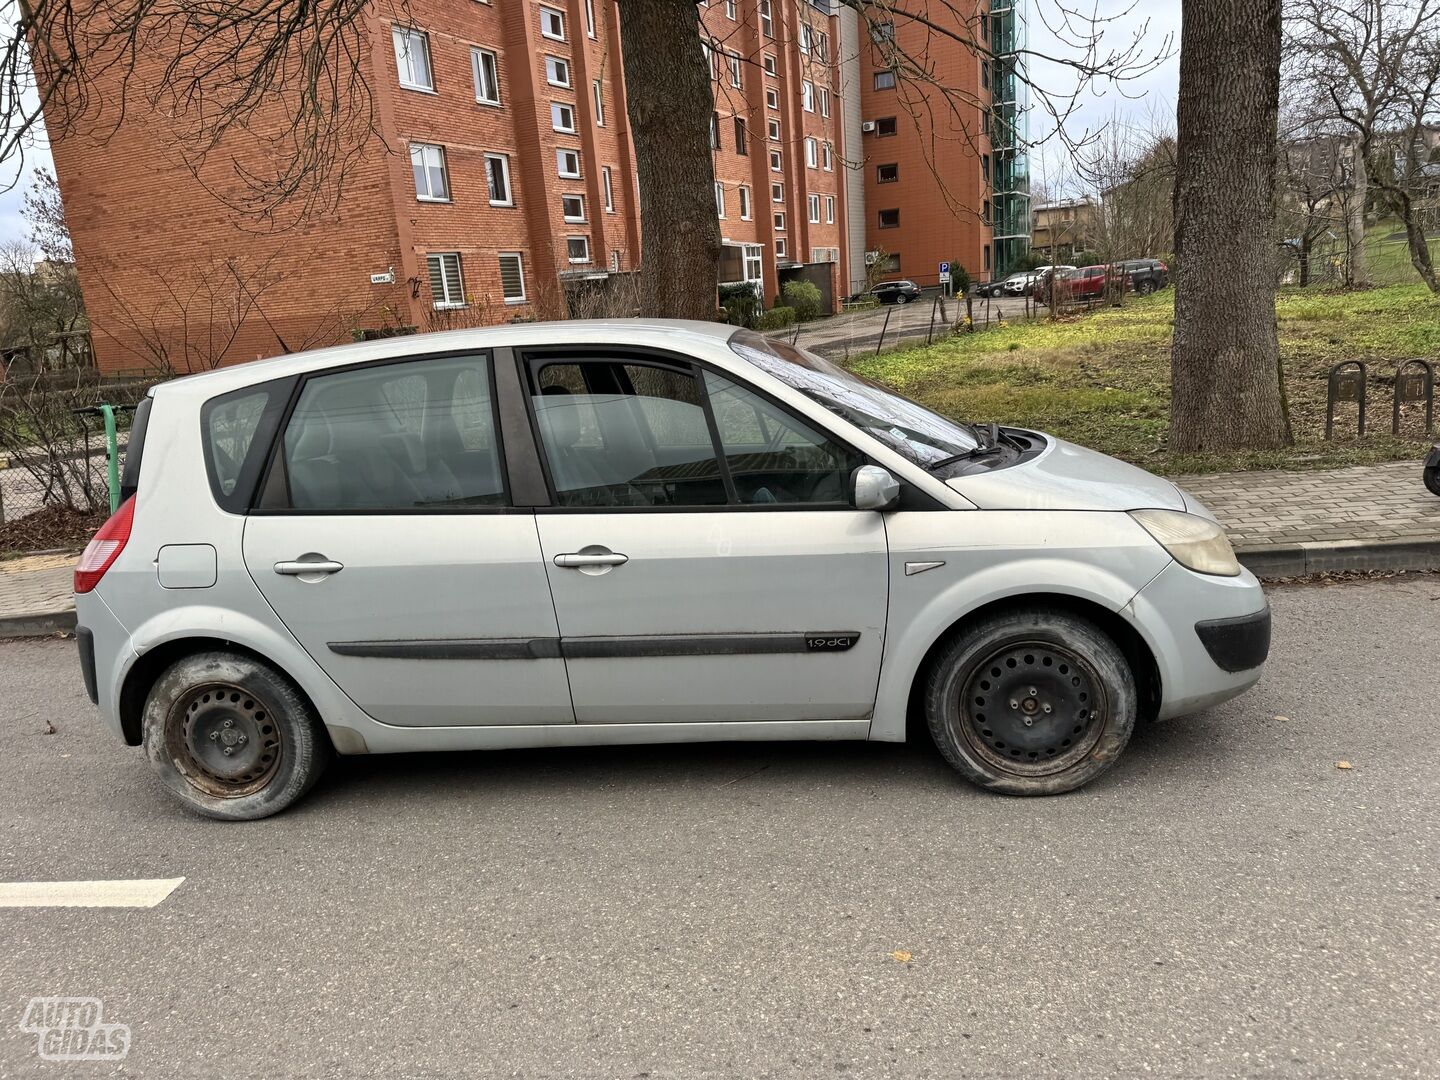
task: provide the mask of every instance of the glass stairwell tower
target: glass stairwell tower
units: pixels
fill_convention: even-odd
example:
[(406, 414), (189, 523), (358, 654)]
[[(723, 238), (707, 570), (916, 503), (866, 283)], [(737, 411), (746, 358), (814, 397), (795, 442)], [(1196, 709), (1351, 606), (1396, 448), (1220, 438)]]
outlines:
[(1028, 88), (1023, 78), (1027, 28), (1024, 7), (1027, 0), (990, 0), (991, 39), (995, 69), (990, 126), (994, 175), (993, 215), (994, 279), (1008, 276), (1029, 253), (1031, 233), (1028, 149)]

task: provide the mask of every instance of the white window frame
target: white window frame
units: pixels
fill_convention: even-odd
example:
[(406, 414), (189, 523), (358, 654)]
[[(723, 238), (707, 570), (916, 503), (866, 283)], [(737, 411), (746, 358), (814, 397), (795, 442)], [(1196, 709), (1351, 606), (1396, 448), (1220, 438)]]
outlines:
[[(434, 72), (428, 34), (414, 27), (395, 25), (392, 29), (392, 37), (396, 58), (399, 83), (403, 88), (434, 94)], [(414, 70), (412, 49), (417, 41), (419, 45), (419, 56), (423, 57), (427, 83), (415, 82), (410, 73)]]
[[(565, 223), (586, 223), (587, 219), (584, 204), (584, 195), (577, 193), (562, 193), (561, 199), (562, 205), (562, 218)], [(578, 215), (571, 212), (567, 205), (567, 200), (578, 200)]]
[(772, 223), (773, 227), (776, 231), (784, 231), (786, 228), (786, 215), (784, 211), (773, 211)]
[(779, 204), (784, 204), (784, 187), (783, 183), (778, 181), (771, 184), (771, 195), (772, 203)]
[[(477, 47), (471, 47), (472, 66), (476, 103), (499, 107), (502, 103), (500, 93), (498, 66), (498, 54), (493, 50)], [(487, 74), (485, 70), (485, 58), (488, 58), (490, 64), (488, 75), (491, 87), (487, 88), (484, 84), (487, 80)], [(487, 96), (487, 89), (493, 91), (493, 96)]]
[(768, 86), (765, 90), (765, 100), (767, 108), (778, 111), (780, 107), (778, 89)]
[(603, 86), (602, 80), (596, 78), (592, 83), (592, 92), (596, 127), (605, 127), (605, 120)]
[(826, 224), (835, 224), (836, 197), (833, 195), (824, 195), (824, 219)]
[(777, 259), (781, 259), (788, 258), (787, 250), (787, 241), (785, 237), (775, 237), (775, 252)]
[(772, 0), (758, 0), (758, 11), (760, 18), (761, 31), (764, 37), (774, 39), (774, 30)]
[(767, 121), (767, 136), (770, 141), (778, 142), (782, 140), (782, 135), (781, 124), (779, 119), (772, 118)]
[[(563, 147), (556, 150), (557, 174), (560, 178), (571, 179), (580, 179), (582, 175), (582, 167), (581, 156), (578, 150)], [(575, 162), (574, 171), (569, 172), (565, 171), (564, 163), (567, 157), (572, 157)]]
[(496, 207), (514, 207), (514, 195), (510, 175), (508, 155), (487, 152), (484, 156), (485, 161), (487, 188), (487, 196), (491, 188), (490, 175), (492, 163), (498, 163), (504, 186), (505, 198), (501, 199), (489, 197), (489, 205)]
[(752, 207), (751, 190), (749, 186), (743, 184), (738, 186), (738, 195), (740, 216), (740, 220), (744, 221), (748, 221), (752, 220)]
[[(430, 270), (430, 259), (440, 259), (443, 299), (435, 300), (432, 277), (431, 286), (432, 305), (435, 310), (453, 310), (466, 307), (465, 293), (463, 277), (463, 262), (459, 252), (426, 252), (427, 276)], [(451, 299), (448, 276), (445, 271), (445, 263), (446, 259), (453, 259), (457, 279), (459, 283), (459, 298)]]
[(719, 181), (715, 181), (714, 186), (717, 217), (722, 220), (726, 217), (725, 194), (723, 182)]
[(821, 144), (822, 167), (824, 171), (833, 171), (834, 167), (833, 146), (828, 140)]
[(610, 272), (615, 273), (620, 273), (621, 257), (622, 254), (620, 249), (612, 249), (610, 255)]
[(821, 200), (818, 194), (812, 193), (807, 196), (808, 221), (812, 224), (819, 224), (821, 221)]
[(587, 36), (593, 40), (597, 38), (595, 15), (594, 0), (585, 0), (584, 6), (587, 32)]
[(819, 167), (819, 149), (818, 140), (813, 137), (806, 137), (804, 141), (804, 147), (805, 161), (807, 168), (815, 169)]
[[(559, 9), (540, 4), (539, 9), (540, 30), (542, 37), (557, 41), (566, 41), (565, 26), (565, 13)], [(558, 31), (551, 31), (551, 21), (546, 17), (551, 15), (558, 26)]]
[[(551, 102), (552, 129), (557, 133), (568, 134), (577, 134), (576, 117), (576, 111), (574, 105), (563, 102)], [(568, 126), (564, 126), (563, 117), (568, 113), (569, 121)]]
[[(409, 148), (412, 167), (412, 180), (418, 153), (420, 160), (421, 171), (425, 178), (425, 192), (421, 192), (417, 182), (416, 187), (416, 201), (434, 203), (447, 203), (451, 201), (451, 191), (448, 173), (448, 163), (443, 145), (416, 142), (410, 144)], [(445, 190), (443, 195), (435, 195), (431, 189), (430, 179), (432, 163), (427, 158), (427, 153), (432, 151), (437, 156)]]
[(762, 56), (762, 67), (765, 74), (772, 77), (778, 77), (778, 65), (776, 55), (769, 53), (764, 53)]
[(812, 46), (812, 29), (808, 23), (801, 22), (799, 29), (798, 49), (802, 56), (809, 56)]
[(763, 248), (757, 244), (743, 244), (742, 249), (742, 263), (744, 278), (747, 281), (763, 282)]
[(829, 118), (830, 114), (830, 93), (828, 88), (821, 86), (817, 88), (819, 111), (820, 115), (825, 118)]
[(572, 88), (570, 61), (565, 58), (546, 54), (545, 58), (546, 81), (548, 85), (563, 88)]
[(815, 112), (815, 96), (813, 83), (809, 80), (802, 80), (801, 87), (802, 107), (805, 112)]
[(730, 85), (734, 88), (743, 89), (743, 58), (737, 52), (727, 52), (727, 59), (730, 75)]
[(501, 267), (500, 276), (502, 292), (502, 297), (504, 292), (504, 277), (503, 264), (505, 259), (510, 258), (514, 259), (517, 272), (520, 282), (520, 293), (516, 297), (504, 296), (504, 302), (508, 305), (523, 304), (527, 302), (525, 287), (525, 277), (522, 252), (497, 252), (497, 262)]
[(772, 149), (769, 153), (770, 171), (775, 172), (783, 172), (783, 160), (781, 151)]
[(610, 166), (601, 166), (601, 176), (604, 210), (608, 213), (615, 213), (615, 209), (612, 174)]
[[(567, 261), (572, 265), (592, 263), (592, 258), (590, 248), (590, 237), (582, 235), (566, 236), (567, 254)], [(577, 241), (584, 243), (584, 257), (577, 258), (572, 255), (570, 245)]]
[(737, 21), (737, 9), (736, 0), (725, 0), (724, 7), (725, 16), (731, 21)]

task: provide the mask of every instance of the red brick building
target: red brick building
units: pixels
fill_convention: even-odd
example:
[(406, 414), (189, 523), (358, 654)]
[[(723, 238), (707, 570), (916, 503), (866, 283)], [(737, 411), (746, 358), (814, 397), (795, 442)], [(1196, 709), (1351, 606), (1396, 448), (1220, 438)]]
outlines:
[[(246, 190), (235, 170), (263, 163), (264, 143), (236, 131), (193, 172), (180, 157), (183, 142), (162, 112), (129, 107), (106, 139), (78, 132), (55, 139), (53, 153), (102, 368), (190, 370), (350, 339), (355, 332), (410, 325), (423, 330), (562, 314), (567, 290), (596, 287), (640, 265), (639, 223), (615, 0), (408, 1), (402, 20), (378, 4), (370, 14), (370, 87), (376, 110), (377, 136), (347, 171), (343, 197), (336, 207), (270, 228), (235, 209)], [(977, 258), (986, 241), (975, 214), (959, 218), (926, 193), (926, 174), (915, 156), (919, 135), (862, 133), (862, 119), (887, 110), (873, 55), (858, 47), (855, 12), (822, 0), (711, 0), (701, 11), (714, 76), (716, 201), (724, 246), (720, 280), (755, 282), (768, 307), (786, 279), (800, 274), (823, 284), (836, 303), (864, 277), (863, 250), (880, 245), (900, 257), (897, 274), (923, 280), (922, 268), (937, 258)], [(957, 45), (946, 78), (978, 79), (976, 60)], [(958, 190), (981, 203), (978, 158)], [(268, 118), (278, 129), (288, 112), (282, 92)], [(899, 181), (879, 180), (875, 166), (894, 163)], [(895, 229), (869, 207), (900, 212)], [(862, 94), (841, 95), (858, 74)]]

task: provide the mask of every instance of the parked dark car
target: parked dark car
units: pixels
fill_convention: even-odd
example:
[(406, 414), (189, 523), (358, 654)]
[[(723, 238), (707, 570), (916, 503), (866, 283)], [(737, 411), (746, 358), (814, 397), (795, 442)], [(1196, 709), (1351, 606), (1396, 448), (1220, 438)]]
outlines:
[(908, 279), (879, 283), (866, 293), (859, 294), (851, 299), (859, 299), (868, 295), (886, 304), (905, 304), (920, 298), (923, 290)]
[(1119, 264), (1129, 279), (1134, 290), (1138, 295), (1146, 296), (1169, 286), (1169, 277), (1168, 268), (1164, 262), (1154, 259), (1127, 260)]

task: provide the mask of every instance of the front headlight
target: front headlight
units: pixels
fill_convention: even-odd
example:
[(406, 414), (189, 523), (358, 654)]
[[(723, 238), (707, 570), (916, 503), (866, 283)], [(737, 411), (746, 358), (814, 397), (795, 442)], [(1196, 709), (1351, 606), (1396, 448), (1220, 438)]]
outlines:
[(1131, 516), (1180, 564), (1199, 573), (1221, 576), (1238, 576), (1241, 572), (1241, 567), (1222, 528), (1214, 522), (1192, 514), (1158, 509), (1130, 511)]

